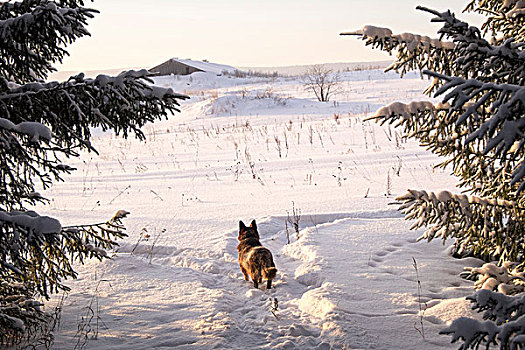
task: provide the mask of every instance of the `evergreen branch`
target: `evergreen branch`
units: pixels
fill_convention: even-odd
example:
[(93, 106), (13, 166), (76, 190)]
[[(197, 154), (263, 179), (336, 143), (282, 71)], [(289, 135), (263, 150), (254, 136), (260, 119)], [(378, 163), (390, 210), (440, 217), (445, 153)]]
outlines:
[(39, 215), (33, 212), (13, 212), (9, 213), (0, 211), (0, 263), (7, 266), (11, 265), (13, 268), (0, 270), (0, 276), (5, 279), (15, 276), (25, 281), (32, 281), (36, 289), (42, 296), (47, 297), (52, 293), (69, 289), (62, 282), (65, 278), (76, 278), (76, 273), (72, 267), (72, 263), (76, 261), (83, 263), (86, 258), (96, 258), (100, 260), (108, 257), (105, 249), (112, 249), (118, 246), (116, 239), (126, 237), (121, 221), (128, 213), (120, 210), (113, 218), (103, 223), (88, 225), (62, 227), (57, 220)]
[(515, 201), (509, 201), (496, 198), (481, 198), (476, 196), (456, 195), (446, 191), (437, 193), (413, 190), (409, 190), (406, 194), (397, 198), (402, 204), (399, 209), (404, 213), (407, 220), (417, 218), (411, 229), (417, 229), (421, 227), (429, 227), (419, 239), (425, 239), (431, 241), (438, 236), (445, 241), (450, 238), (455, 238), (454, 244), (459, 256), (471, 254), (495, 259), (517, 261), (521, 253), (525, 248), (525, 230), (521, 224), (525, 218), (525, 208)]
[(510, 1), (492, 0), (471, 0), (463, 12), (475, 12), (489, 15), (483, 24), (482, 27), (485, 33), (489, 33), (494, 37), (501, 36), (501, 39), (497, 40), (502, 42), (510, 38), (515, 38), (516, 41), (525, 41), (525, 30), (524, 26), (525, 22), (525, 16), (523, 12), (519, 11), (522, 5), (519, 1), (515, 0)]
[[(4, 103), (0, 107), (0, 111), (10, 116), (11, 122), (23, 122), (30, 116), (37, 117), (31, 121), (44, 123), (50, 126), (56, 136), (56, 140), (65, 147), (72, 146), (74, 141), (79, 145), (90, 150), (95, 150), (88, 142), (92, 127), (100, 127), (104, 130), (113, 129), (117, 134), (121, 134), (126, 138), (131, 131), (140, 139), (145, 138), (140, 128), (147, 123), (165, 117), (174, 112), (179, 112), (180, 101), (190, 97), (176, 93), (172, 90), (148, 85), (149, 79), (149, 72), (143, 70), (124, 72), (115, 77), (100, 75), (94, 79), (85, 79), (82, 74), (70, 78), (67, 82), (35, 83), (27, 84), (11, 89), (0, 98)], [(22, 101), (26, 102), (21, 106)]]
[[(525, 106), (525, 87), (512, 84), (503, 84), (485, 83), (472, 79), (465, 79), (457, 77), (452, 77), (429, 71), (423, 73), (445, 81), (444, 85), (436, 92), (436, 96), (447, 93), (444, 98), (444, 102), (451, 101), (452, 111), (458, 111), (470, 102), (470, 106), (457, 118), (456, 125), (467, 125), (473, 122), (478, 126), (465, 138), (465, 144), (469, 144), (477, 140), (485, 139), (486, 143), (482, 154), (487, 156), (490, 152), (499, 157), (501, 164), (511, 164), (512, 177), (511, 186), (520, 183), (517, 192), (522, 191), (525, 186), (522, 180), (525, 176), (525, 152), (523, 143), (525, 127), (525, 117), (520, 114)], [(479, 110), (486, 110), (492, 113), (489, 117), (479, 120)], [(471, 121), (474, 114), (477, 120)]]

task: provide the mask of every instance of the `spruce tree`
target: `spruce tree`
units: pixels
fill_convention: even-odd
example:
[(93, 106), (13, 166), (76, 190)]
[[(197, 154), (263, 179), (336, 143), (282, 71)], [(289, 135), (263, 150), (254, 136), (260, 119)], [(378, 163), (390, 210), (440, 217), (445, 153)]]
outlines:
[[(442, 102), (435, 105), (427, 101), (404, 104), (398, 102), (379, 109), (371, 119), (401, 127), (408, 137), (417, 139), (420, 144), (444, 159), (438, 166), (449, 169), (458, 179), (462, 194), (443, 191), (436, 193), (412, 189), (398, 198), (407, 219), (414, 219), (413, 229), (427, 227), (421, 239), (453, 239), (457, 256), (470, 255), (499, 262), (503, 274), (507, 275), (507, 266), (512, 266), (523, 269), (525, 262), (525, 36), (525, 2), (521, 0), (470, 0), (464, 11), (482, 14), (486, 18), (480, 29), (460, 20), (450, 11), (440, 12), (423, 7), (417, 8), (433, 16), (432, 21), (442, 24), (435, 39), (411, 33), (394, 34), (390, 29), (366, 26), (360, 30), (341, 34), (359, 36), (370, 46), (396, 55), (396, 61), (387, 69), (402, 73), (417, 69), (432, 81), (425, 93), (442, 98)], [(481, 291), (471, 298), (476, 308), (485, 312), (486, 322), (461, 318), (442, 332), (453, 335), (453, 341), (463, 339), (462, 349), (499, 343), (501, 348), (524, 348), (525, 314), (522, 298), (510, 299), (491, 290), (509, 291), (515, 288), (498, 288), (497, 275), (490, 282), (482, 285), (493, 294)], [(515, 282), (524, 276), (514, 269)], [(487, 271), (500, 269), (494, 265)]]
[[(444, 159), (439, 167), (449, 167), (458, 178), (463, 194), (454, 194), (444, 191), (440, 193), (412, 190), (399, 198), (403, 203), (402, 208), (409, 218), (418, 217), (413, 229), (428, 225), (424, 238), (430, 240), (436, 237), (444, 239), (452, 237), (460, 255), (470, 254), (490, 259), (521, 261), (525, 259), (524, 229), (522, 223), (525, 216), (524, 190), (525, 186), (525, 139), (522, 134), (525, 129), (525, 53), (523, 49), (525, 8), (523, 1), (503, 1), (475, 0), (468, 4), (465, 11), (475, 11), (488, 16), (482, 31), (460, 20), (450, 11), (442, 13), (421, 7), (417, 8), (435, 16), (432, 21), (444, 24), (439, 31), (440, 40), (409, 33), (393, 34), (389, 29), (366, 26), (361, 30), (345, 34), (360, 35), (367, 44), (391, 53), (397, 50), (397, 60), (387, 69), (404, 73), (411, 70), (418, 70), (433, 80), (426, 92), (443, 97), (443, 102), (436, 105), (425, 101), (406, 104), (397, 102), (378, 110), (372, 119), (402, 127), (408, 137), (417, 139), (420, 144)], [(491, 36), (489, 41), (483, 36)]]
[(144, 140), (142, 126), (178, 111), (179, 101), (187, 98), (168, 89), (152, 86), (146, 70), (124, 72), (114, 78), (102, 74), (90, 80), (81, 73), (63, 82), (46, 82), (49, 73), (54, 70), (53, 64), (61, 62), (67, 53), (65, 46), (88, 34), (86, 23), (97, 11), (87, 8), (82, 0), (25, 0), (0, 3), (0, 279), (0, 345), (18, 344), (24, 339), (37, 339), (51, 316), (42, 312), (37, 298), (48, 298), (52, 293), (68, 289), (63, 280), (77, 277), (72, 264), (90, 258), (104, 259), (108, 257), (106, 250), (116, 246), (116, 239), (126, 236), (121, 221), (128, 213), (120, 209), (109, 221), (92, 225), (63, 227), (58, 219), (40, 215), (32, 210), (35, 204), (48, 201), (35, 190), (48, 188), (54, 181), (62, 181), (62, 176), (75, 170), (64, 163), (68, 158), (78, 157), (81, 151), (97, 152), (90, 142), (92, 128), (97, 127), (124, 137), (132, 135)]

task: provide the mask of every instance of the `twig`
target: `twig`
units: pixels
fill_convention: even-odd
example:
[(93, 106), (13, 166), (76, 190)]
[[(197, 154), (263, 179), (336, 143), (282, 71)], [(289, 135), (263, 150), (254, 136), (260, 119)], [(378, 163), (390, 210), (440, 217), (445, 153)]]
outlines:
[(114, 200), (115, 200), (119, 197), (127, 190), (132, 187), (130, 186), (132, 185), (128, 185), (127, 187), (122, 190), (112, 199), (111, 200), (108, 204), (112, 204)]
[(270, 307), (270, 311), (277, 320), (281, 320), (280, 319), (277, 314), (278, 310), (278, 302), (277, 298), (273, 298), (271, 297), (269, 298), (271, 303)]
[(423, 320), (424, 313), (426, 309), (426, 304), (421, 301), (422, 288), (420, 278), (419, 280), (419, 275), (417, 263), (415, 258), (413, 257), (412, 256), (413, 262), (413, 266), (416, 272), (417, 283), (418, 287), (418, 294), (419, 316), (419, 320), (420, 328), (417, 327), (417, 320), (414, 324), (414, 328), (419, 332), (423, 339), (425, 339)]

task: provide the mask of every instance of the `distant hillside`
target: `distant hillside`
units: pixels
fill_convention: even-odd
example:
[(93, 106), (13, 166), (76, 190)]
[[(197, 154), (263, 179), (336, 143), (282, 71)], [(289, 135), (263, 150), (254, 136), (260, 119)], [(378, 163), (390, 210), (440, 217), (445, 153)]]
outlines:
[[(372, 69), (385, 68), (392, 63), (391, 59), (386, 61), (358, 62), (334, 63), (329, 63), (321, 64), (336, 72), (350, 70), (350, 71), (357, 70), (367, 70)], [(246, 71), (250, 70), (263, 73), (270, 73), (277, 72), (278, 74), (289, 75), (300, 75), (304, 73), (311, 65), (299, 65), (295, 66), (267, 67), (239, 67), (239, 69)]]
[[(357, 70), (367, 70), (372, 69), (385, 68), (393, 62), (391, 61), (374, 61), (370, 62), (358, 62), (336, 63), (325, 63), (323, 65), (334, 71)], [(296, 66), (266, 67), (239, 67), (240, 70), (247, 71), (249, 70), (264, 73), (272, 73), (276, 72), (283, 75), (302, 75), (310, 65), (298, 65)], [(99, 74), (116, 75), (123, 71), (132, 69), (137, 70), (145, 68), (143, 67), (129, 67), (127, 68), (118, 68), (94, 70), (85, 71), (86, 77), (95, 77)], [(80, 73), (80, 71), (61, 71), (50, 74), (49, 80), (53, 80), (62, 81), (67, 79), (71, 76)]]

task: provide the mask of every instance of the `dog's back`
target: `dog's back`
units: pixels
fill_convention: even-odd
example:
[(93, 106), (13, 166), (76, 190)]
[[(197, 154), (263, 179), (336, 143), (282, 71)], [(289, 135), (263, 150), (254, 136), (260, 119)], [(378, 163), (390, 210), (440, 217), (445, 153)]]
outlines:
[(240, 242), (237, 248), (239, 255), (239, 262), (241, 270), (246, 280), (248, 280), (248, 274), (254, 283), (254, 287), (258, 289), (258, 285), (263, 279), (267, 280), (267, 289), (271, 289), (271, 284), (276, 275), (277, 270), (275, 266), (271, 252), (266, 248), (261, 245), (255, 221), (254, 219), (249, 227), (246, 227), (242, 221), (240, 221), (239, 234), (238, 238)]

